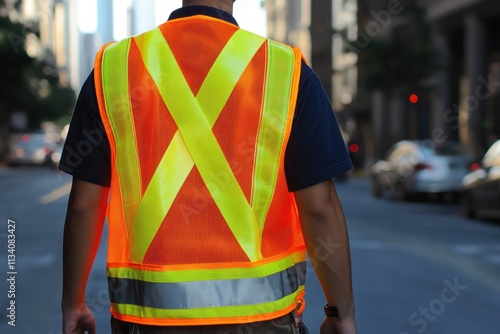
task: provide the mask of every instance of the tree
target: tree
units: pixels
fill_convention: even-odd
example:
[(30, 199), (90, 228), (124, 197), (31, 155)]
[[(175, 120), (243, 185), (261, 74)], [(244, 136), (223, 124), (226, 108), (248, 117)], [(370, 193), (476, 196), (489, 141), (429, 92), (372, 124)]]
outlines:
[[(24, 38), (26, 30), (25, 26), (18, 22), (13, 22), (7, 15), (0, 15), (0, 75), (2, 79), (0, 82), (0, 118), (2, 122), (6, 120), (10, 112), (18, 108), (26, 108), (30, 104), (34, 97), (29, 92), (28, 79), (25, 74), (27, 70), (33, 65), (33, 59), (26, 53), (24, 42)], [(5, 7), (1, 7), (0, 14), (4, 14)], [(3, 0), (0, 4), (5, 5)]]
[[(433, 87), (430, 79), (444, 67), (438, 50), (434, 43), (431, 28), (427, 20), (426, 9), (415, 0), (358, 0), (358, 30), (356, 39), (349, 38), (353, 30), (336, 31), (343, 39), (346, 51), (357, 53), (358, 92), (351, 107), (356, 111), (355, 116), (365, 129), (363, 133), (366, 137), (363, 146), (367, 148), (366, 152), (368, 161), (380, 158), (394, 142), (403, 138), (429, 137), (429, 124), (428, 93)], [(420, 98), (419, 104), (410, 104), (408, 97), (415, 92)], [(397, 122), (398, 126), (386, 126)]]
[(70, 114), (76, 99), (72, 89), (60, 85), (54, 58), (49, 50), (45, 50), (45, 59), (34, 58), (29, 55), (26, 49), (26, 40), (28, 36), (34, 41), (39, 37), (36, 24), (24, 23), (19, 16), (21, 0), (0, 0), (0, 131), (0, 164), (8, 151), (9, 123), (11, 114), (16, 111), (22, 111), (27, 114), (30, 128), (39, 128), (41, 121), (55, 121)]
[(426, 80), (442, 68), (440, 55), (433, 43), (430, 27), (426, 20), (426, 13), (425, 8), (410, 0), (402, 1), (402, 12), (392, 17), (382, 34), (370, 39), (368, 44), (360, 39), (367, 37), (360, 34), (357, 41), (351, 42), (351, 46), (366, 44), (365, 48), (359, 50), (359, 71), (366, 73), (366, 83), (369, 90), (379, 89), (389, 94), (407, 94), (412, 92), (426, 90)]
[(59, 84), (59, 77), (52, 56), (50, 50), (45, 50), (46, 59), (33, 58), (26, 52), (26, 37), (30, 36), (35, 39), (39, 36), (35, 25), (25, 24), (18, 19), (17, 15), (21, 1), (17, 0), (0, 0), (0, 78), (0, 120), (2, 124), (8, 123), (10, 114), (14, 111), (20, 110), (25, 111), (28, 115), (30, 127), (37, 127), (43, 121), (54, 121), (65, 115), (70, 114), (75, 102), (75, 95), (72, 90)]

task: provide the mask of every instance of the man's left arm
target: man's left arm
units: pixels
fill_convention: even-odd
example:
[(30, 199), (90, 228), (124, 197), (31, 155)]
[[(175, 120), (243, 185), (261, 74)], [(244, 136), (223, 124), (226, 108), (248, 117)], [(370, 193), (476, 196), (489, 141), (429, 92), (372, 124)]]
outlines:
[(73, 178), (72, 189), (70, 194), (64, 230), (63, 253), (63, 295), (62, 300), (63, 322), (63, 333), (67, 334), (87, 332), (91, 334), (95, 332), (95, 321), (85, 302), (85, 293), (87, 282), (101, 239), (107, 203), (109, 188)]

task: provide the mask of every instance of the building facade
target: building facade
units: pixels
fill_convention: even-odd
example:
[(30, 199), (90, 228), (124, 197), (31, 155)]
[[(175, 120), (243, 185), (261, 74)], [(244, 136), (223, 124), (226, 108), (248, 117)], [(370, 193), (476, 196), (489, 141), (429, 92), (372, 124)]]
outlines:
[[(500, 136), (500, 116), (498, 112), (500, 105), (500, 42), (493, 36), (500, 26), (500, 9), (494, 0), (422, 0), (418, 3), (426, 9), (426, 19), (431, 28), (433, 41), (441, 57), (441, 67), (433, 77), (429, 78), (426, 91), (419, 96), (420, 100), (414, 105), (409, 103), (407, 97), (389, 97), (379, 92), (370, 92), (363, 88), (366, 79), (363, 73), (357, 74), (358, 88), (351, 104), (345, 103), (345, 109), (353, 116), (366, 150), (368, 165), (382, 156), (393, 143), (402, 139), (430, 139), (437, 144), (448, 140), (461, 142), (475, 159), (480, 159), (489, 145)], [(373, 28), (377, 23), (380, 28), (406, 10), (405, 1), (373, 1), (358, 1), (358, 33), (372, 38), (378, 37)], [(362, 48), (358, 53), (358, 57), (364, 57)], [(390, 8), (391, 3), (399, 6)]]
[[(500, 45), (500, 40), (494, 37), (500, 26), (500, 8), (496, 0), (421, 0), (417, 2), (426, 9), (426, 20), (431, 28), (432, 40), (441, 57), (441, 68), (425, 82), (426, 90), (419, 93), (419, 101), (415, 104), (410, 103), (407, 95), (393, 96), (379, 91), (367, 90), (367, 74), (359, 70), (359, 64), (365, 55), (363, 48), (376, 38), (383, 38), (389, 25), (400, 20), (410, 0), (331, 0), (332, 10), (332, 103), (346, 132), (360, 142), (361, 153), (365, 158), (365, 167), (369, 167), (377, 159), (383, 156), (390, 146), (400, 139), (430, 139), (437, 143), (449, 140), (462, 142), (475, 158), (479, 159), (492, 141), (500, 137)], [(301, 1), (267, 0), (269, 36), (301, 47), (307, 51), (317, 38), (315, 34), (317, 23), (315, 13), (304, 7), (311, 6), (311, 2)]]
[(53, 71), (59, 73), (60, 81), (63, 86), (69, 86), (78, 92), (93, 68), (93, 61), (97, 52), (102, 44), (113, 41), (113, 0), (97, 0), (97, 24), (96, 31), (91, 33), (82, 33), (78, 25), (79, 11), (79, 6), (85, 6), (84, 0), (23, 0), (22, 4), (21, 15), (25, 21), (30, 22), (38, 28), (40, 38), (32, 38), (27, 35), (27, 48), (31, 55), (49, 60), (53, 65)]
[(435, 135), (463, 142), (471, 153), (477, 158), (481, 157), (489, 145), (496, 139), (500, 138), (500, 40), (495, 37), (500, 28), (500, 8), (497, 0), (421, 0), (428, 7), (428, 18), (434, 29), (436, 42), (444, 57), (446, 66), (442, 74), (439, 78), (439, 86), (433, 99), (432, 111), (435, 116)]
[(131, 17), (132, 36), (146, 31), (152, 29), (156, 26), (156, 9), (155, 0), (132, 0)]
[(75, 46), (73, 41), (75, 29), (71, 29), (70, 17), (73, 6), (76, 11), (76, 2), (69, 0), (64, 1), (58, 0), (23, 0), (20, 15), (21, 20), (35, 28), (38, 32), (38, 37), (28, 33), (26, 37), (26, 44), (27, 52), (33, 57), (46, 60), (51, 66), (46, 70), (59, 75), (60, 83), (64, 86), (72, 85), (74, 74), (71, 69), (71, 57), (78, 55), (78, 50), (74, 50)]
[(111, 42), (115, 40), (114, 35), (114, 15), (113, 0), (98, 0), (97, 3), (97, 33), (101, 42), (102, 43), (106, 43)]
[(357, 25), (357, 0), (333, 0), (333, 17), (332, 21), (334, 34), (333, 35), (333, 87), (336, 87), (333, 91), (332, 101), (336, 111), (344, 111), (345, 106), (351, 104), (354, 98), (357, 94), (357, 69), (356, 64), (358, 59), (357, 53), (350, 49), (345, 47), (344, 42), (344, 38), (352, 40), (356, 39), (358, 30)]
[(356, 91), (356, 56), (355, 52), (345, 53), (343, 49), (342, 39), (336, 38), (335, 31), (348, 30), (351, 34), (357, 29), (355, 0), (294, 0), (290, 1), (284, 0), (266, 0), (265, 5), (267, 13), (267, 35), (271, 38), (300, 48), (310, 66), (314, 69), (321, 81), (329, 98), (331, 99), (333, 107), (341, 124), (346, 123), (347, 119), (344, 115), (345, 103), (350, 103)]
[(285, 0), (265, 0), (265, 7), (267, 14), (267, 36), (272, 39), (300, 48), (306, 59), (310, 62), (311, 50), (311, 43), (309, 30), (310, 26), (311, 10), (311, 0), (295, 0), (291, 1)]

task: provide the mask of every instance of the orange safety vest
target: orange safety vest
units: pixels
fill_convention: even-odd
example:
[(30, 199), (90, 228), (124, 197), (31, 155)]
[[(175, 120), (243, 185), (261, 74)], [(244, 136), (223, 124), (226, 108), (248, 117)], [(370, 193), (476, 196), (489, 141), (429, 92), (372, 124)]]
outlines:
[(284, 156), (294, 114), (302, 58), (298, 50), (250, 33), (223, 21), (203, 16), (171, 20), (149, 32), (103, 47), (96, 58), (95, 79), (100, 113), (110, 142), (112, 159), (112, 176), (108, 220), (109, 230), (107, 271), (112, 314), (116, 319), (143, 324), (173, 326), (248, 323), (276, 318), (292, 311), (302, 300), (304, 292), (306, 252), (293, 195), (288, 192), (284, 171)]

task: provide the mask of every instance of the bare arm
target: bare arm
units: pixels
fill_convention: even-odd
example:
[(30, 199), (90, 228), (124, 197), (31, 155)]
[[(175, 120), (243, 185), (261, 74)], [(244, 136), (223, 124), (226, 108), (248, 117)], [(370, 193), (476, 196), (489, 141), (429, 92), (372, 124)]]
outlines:
[(65, 224), (64, 233), (63, 256), (63, 295), (62, 299), (63, 319), (63, 334), (82, 333), (86, 330), (90, 333), (95, 333), (95, 323), (93, 317), (87, 307), (85, 299), (85, 291), (88, 278), (101, 239), (109, 189), (104, 187), (83, 181), (74, 178), (70, 195)]
[(302, 229), (309, 256), (322, 287), (328, 304), (337, 307), (340, 315), (338, 319), (326, 319), (321, 329), (321, 333), (355, 334), (354, 315), (354, 303), (352, 285), (350, 251), (347, 229), (344, 214), (332, 180), (328, 180), (294, 193), (299, 211)]

